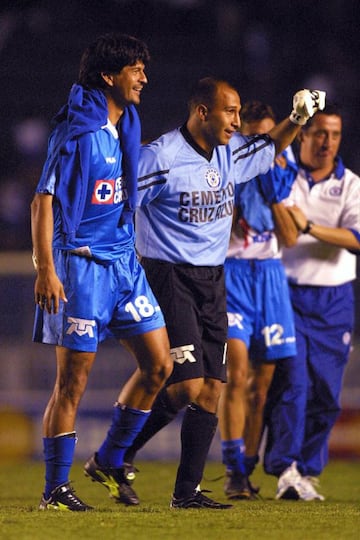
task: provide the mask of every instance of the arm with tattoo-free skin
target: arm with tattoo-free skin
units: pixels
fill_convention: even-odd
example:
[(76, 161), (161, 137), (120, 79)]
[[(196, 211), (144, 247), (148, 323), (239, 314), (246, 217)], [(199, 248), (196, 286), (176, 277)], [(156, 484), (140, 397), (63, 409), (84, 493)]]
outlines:
[(54, 265), (52, 250), (53, 228), (53, 210), (52, 208), (53, 196), (48, 194), (43, 194), (37, 193), (34, 198), (31, 205), (31, 222), (33, 249), (33, 256), (37, 273), (34, 289), (34, 300), (42, 309), (46, 309), (50, 313), (58, 313), (60, 300), (67, 301), (63, 286), (56, 273)]
[(360, 244), (355, 235), (349, 229), (341, 227), (330, 227), (317, 224), (309, 221), (303, 211), (298, 207), (296, 205), (287, 207), (287, 210), (290, 214), (299, 231), (302, 232), (307, 231), (308, 234), (319, 240), (333, 245), (339, 247), (351, 250), (360, 250)]
[(298, 235), (298, 231), (297, 227), (295, 223), (284, 204), (281, 202), (271, 204), (271, 208), (275, 224), (275, 228), (276, 234), (280, 242), (280, 244), (286, 247), (291, 247), (296, 244)]
[(288, 117), (281, 122), (273, 127), (268, 133), (275, 145), (275, 151), (277, 155), (281, 152), (292, 143), (299, 132), (301, 128), (301, 126), (293, 123)]

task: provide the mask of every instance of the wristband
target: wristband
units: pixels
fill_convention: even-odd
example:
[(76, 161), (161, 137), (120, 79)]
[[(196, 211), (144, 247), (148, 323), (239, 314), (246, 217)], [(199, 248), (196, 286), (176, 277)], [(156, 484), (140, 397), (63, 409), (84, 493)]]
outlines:
[(309, 220), (308, 220), (305, 227), (302, 231), (303, 234), (308, 234), (311, 230), (314, 224), (313, 221)]

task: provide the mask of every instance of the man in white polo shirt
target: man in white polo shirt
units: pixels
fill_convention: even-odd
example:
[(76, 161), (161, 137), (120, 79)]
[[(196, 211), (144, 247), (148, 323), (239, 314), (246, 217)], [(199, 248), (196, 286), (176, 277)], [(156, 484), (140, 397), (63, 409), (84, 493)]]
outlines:
[(342, 120), (338, 106), (327, 104), (325, 109), (316, 113), (302, 129), (299, 135), (299, 171), (287, 201), (289, 210), (299, 231), (297, 246), (283, 249), (283, 260), (289, 281), (296, 328), (297, 356), (277, 365), (267, 407), (266, 421), (268, 426), (268, 437), (264, 463), (265, 470), (279, 478), (276, 499), (325, 499), (316, 490), (317, 479), (328, 460), (328, 438), (340, 411), (339, 400), (344, 370), (349, 356), (354, 320), (354, 304), (353, 281), (356, 277), (356, 254), (360, 248), (360, 178), (345, 166), (338, 154), (342, 131)]

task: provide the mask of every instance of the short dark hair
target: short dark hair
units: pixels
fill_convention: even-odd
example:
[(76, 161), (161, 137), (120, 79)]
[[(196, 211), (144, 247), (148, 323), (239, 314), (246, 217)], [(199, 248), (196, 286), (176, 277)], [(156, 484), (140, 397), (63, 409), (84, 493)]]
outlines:
[(125, 34), (113, 32), (105, 34), (100, 36), (86, 48), (81, 57), (78, 82), (82, 85), (89, 88), (106, 88), (106, 84), (100, 73), (114, 74), (118, 73), (127, 65), (134, 65), (138, 60), (146, 64), (150, 59), (150, 55), (146, 44), (140, 40), (132, 36)]
[(321, 114), (328, 115), (334, 115), (338, 116), (342, 118), (341, 110), (341, 106), (337, 103), (333, 102), (326, 102), (326, 107), (322, 110), (317, 111), (312, 117), (308, 119), (307, 123), (302, 127), (303, 132), (304, 131), (308, 130), (311, 126), (316, 116)]
[(188, 109), (191, 111), (193, 108), (202, 103), (210, 108), (214, 103), (219, 86), (225, 85), (236, 92), (238, 91), (228, 82), (224, 80), (211, 77), (205, 77), (196, 82), (193, 86), (191, 90), (190, 96), (188, 100)]
[(241, 122), (245, 123), (249, 123), (269, 118), (276, 122), (275, 114), (271, 106), (263, 102), (256, 100), (248, 100), (242, 107), (240, 113)]

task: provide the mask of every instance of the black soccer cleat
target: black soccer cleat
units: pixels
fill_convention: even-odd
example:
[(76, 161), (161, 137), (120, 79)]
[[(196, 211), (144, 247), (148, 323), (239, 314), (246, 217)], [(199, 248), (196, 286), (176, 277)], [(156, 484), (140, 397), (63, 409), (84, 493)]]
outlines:
[(250, 491), (255, 498), (261, 498), (260, 491), (260, 486), (255, 486), (250, 480), (248, 476), (248, 484)]
[(177, 509), (190, 509), (194, 508), (199, 509), (227, 509), (232, 508), (233, 505), (229, 504), (220, 503), (213, 500), (203, 494), (203, 491), (195, 490), (191, 496), (181, 498), (177, 498), (173, 496), (170, 504), (170, 508)]
[(134, 481), (136, 469), (130, 464), (124, 464), (124, 466), (120, 468), (105, 468), (100, 466), (97, 462), (97, 455), (95, 454), (87, 461), (84, 467), (85, 475), (89, 477), (94, 481), (98, 482), (105, 486), (109, 491), (109, 496), (118, 502), (129, 506), (134, 505), (138, 505), (140, 501), (135, 491), (132, 489), (131, 484)]
[(252, 500), (258, 498), (259, 488), (252, 485), (247, 476), (237, 471), (227, 470), (226, 473), (226, 478), (224, 486), (224, 492), (228, 499), (233, 500)]
[(73, 511), (86, 511), (93, 510), (93, 507), (86, 504), (80, 499), (76, 496), (74, 491), (71, 487), (69, 482), (55, 488), (51, 493), (49, 498), (45, 499), (44, 495), (43, 495), (39, 505), (39, 510)]

